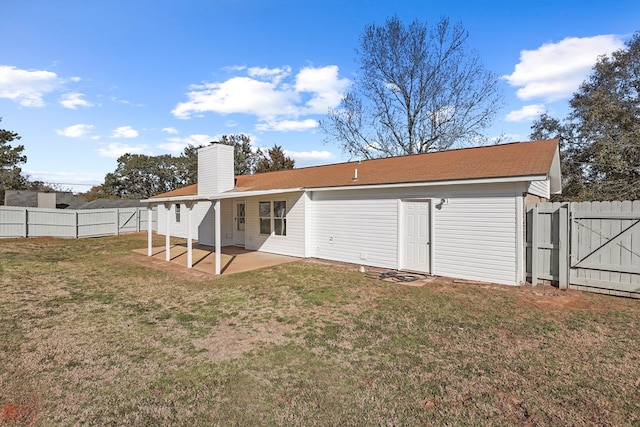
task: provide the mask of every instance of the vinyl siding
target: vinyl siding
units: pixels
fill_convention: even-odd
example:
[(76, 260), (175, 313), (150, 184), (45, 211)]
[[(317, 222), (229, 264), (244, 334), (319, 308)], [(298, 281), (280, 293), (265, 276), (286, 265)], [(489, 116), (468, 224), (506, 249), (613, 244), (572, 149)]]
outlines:
[[(403, 199), (432, 198), (432, 274), (457, 278), (508, 284), (517, 284), (517, 265), (516, 234), (520, 226), (516, 218), (517, 186), (513, 184), (486, 184), (392, 190), (329, 191), (313, 193), (312, 198), (314, 220), (312, 230), (313, 247), (310, 255), (320, 258), (393, 269), (398, 267), (398, 256), (399, 202)], [(441, 198), (447, 199), (439, 208)]]
[(310, 254), (319, 258), (387, 268), (395, 268), (397, 264), (398, 212), (397, 196), (391, 194), (352, 191), (338, 191), (334, 192), (317, 192), (313, 194), (313, 212), (315, 220), (312, 234), (315, 247)]
[[(213, 202), (197, 202), (203, 212), (197, 226), (198, 238), (198, 243), (209, 246), (215, 246), (215, 219)], [(226, 199), (221, 201), (221, 246), (233, 245), (233, 200)]]
[(234, 148), (223, 144), (214, 144), (203, 147), (198, 150), (198, 194), (205, 195), (214, 194), (229, 190), (234, 187)]
[(534, 195), (548, 199), (550, 198), (550, 184), (548, 180), (543, 181), (531, 181), (528, 187), (527, 192)]
[(517, 231), (516, 204), (517, 197), (497, 192), (493, 192), (480, 195), (461, 195), (449, 198), (449, 202), (434, 213), (433, 231), (434, 241), (434, 274), (444, 276), (473, 280), (506, 284), (517, 284), (517, 260), (516, 235)]
[[(192, 238), (202, 244), (212, 246), (215, 244), (215, 237), (213, 203), (209, 202), (197, 202), (193, 208), (192, 217)], [(181, 221), (176, 224), (175, 211), (175, 203), (170, 208), (170, 222), (171, 236), (188, 239), (188, 210), (184, 204), (181, 205)], [(223, 200), (221, 206), (222, 245), (228, 245), (232, 244), (232, 204), (231, 200)], [(162, 235), (166, 235), (166, 209), (161, 203), (158, 207), (158, 234)]]
[[(246, 199), (246, 209), (245, 248), (252, 250), (256, 250), (291, 256), (305, 257), (305, 196), (301, 191), (299, 193), (288, 193), (281, 195), (275, 195), (251, 197)], [(260, 202), (267, 202), (282, 201), (286, 201), (287, 206), (286, 225), (286, 236), (266, 235), (261, 235), (260, 232), (258, 207)]]

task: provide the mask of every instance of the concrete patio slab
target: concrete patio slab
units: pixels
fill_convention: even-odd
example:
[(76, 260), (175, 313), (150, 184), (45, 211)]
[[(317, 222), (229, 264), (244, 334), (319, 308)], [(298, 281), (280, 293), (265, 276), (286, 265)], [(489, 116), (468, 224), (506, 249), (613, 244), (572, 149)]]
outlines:
[[(240, 247), (230, 246), (224, 246), (221, 252), (221, 274), (224, 275), (247, 271), (288, 263), (300, 260), (300, 258), (255, 251), (250, 251)], [(194, 244), (192, 254), (193, 269), (206, 273), (215, 275), (215, 252), (213, 247)], [(170, 246), (170, 262), (180, 265), (187, 269), (187, 249), (186, 244), (174, 244)], [(152, 257), (158, 260), (165, 261), (165, 246), (152, 248)], [(147, 248), (143, 248), (132, 251), (147, 256)]]

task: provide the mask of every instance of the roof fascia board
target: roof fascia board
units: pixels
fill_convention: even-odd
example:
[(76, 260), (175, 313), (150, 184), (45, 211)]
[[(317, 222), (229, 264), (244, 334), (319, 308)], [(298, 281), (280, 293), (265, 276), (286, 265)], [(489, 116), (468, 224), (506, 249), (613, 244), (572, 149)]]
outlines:
[(186, 202), (209, 201), (242, 197), (248, 197), (307, 191), (332, 191), (355, 190), (427, 187), (453, 185), (487, 184), (498, 183), (526, 182), (531, 181), (541, 181), (549, 179), (548, 175), (528, 175), (530, 176), (507, 177), (464, 180), (453, 180), (426, 182), (404, 183), (345, 186), (297, 188), (264, 190), (248, 191), (237, 191), (208, 195), (179, 196), (141, 200), (142, 203), (156, 204), (160, 204), (168, 202)]
[(265, 190), (228, 192), (210, 195), (202, 195), (180, 196), (157, 198), (153, 198), (141, 200), (142, 203), (155, 204), (160, 204), (170, 202), (187, 202), (210, 201), (243, 197), (261, 196), (266, 195), (286, 193), (297, 192), (301, 192), (305, 190), (301, 188), (292, 188), (288, 189), (281, 189)]
[(324, 187), (312, 188), (306, 188), (307, 191), (324, 191), (347, 190), (379, 189), (417, 187), (427, 187), (451, 185), (487, 184), (496, 183), (502, 183), (521, 182), (547, 180), (548, 176), (546, 175), (533, 175), (527, 176), (501, 178), (474, 179), (472, 180), (455, 180), (441, 181), (425, 182), (405, 183), (383, 184), (371, 185)]

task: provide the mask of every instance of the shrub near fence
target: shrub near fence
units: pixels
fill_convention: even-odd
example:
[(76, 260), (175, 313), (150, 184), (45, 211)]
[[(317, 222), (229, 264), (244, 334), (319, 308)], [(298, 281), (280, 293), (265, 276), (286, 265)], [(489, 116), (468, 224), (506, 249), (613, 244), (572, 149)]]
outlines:
[[(147, 208), (125, 208), (103, 209), (69, 210), (34, 208), (0, 206), (0, 237), (4, 238), (17, 237), (40, 237), (47, 236), (72, 238), (95, 237), (148, 230)], [(157, 211), (154, 208), (152, 218), (152, 229), (157, 231)]]

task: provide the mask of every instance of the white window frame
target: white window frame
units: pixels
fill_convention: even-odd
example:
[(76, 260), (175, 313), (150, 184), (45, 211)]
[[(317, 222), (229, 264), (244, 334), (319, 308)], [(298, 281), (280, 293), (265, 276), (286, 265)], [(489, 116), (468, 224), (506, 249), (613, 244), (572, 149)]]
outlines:
[(175, 221), (176, 223), (180, 223), (181, 221), (181, 206), (179, 203), (175, 205)]
[[(272, 205), (271, 201), (259, 201), (258, 205), (259, 227), (259, 235), (271, 235), (273, 230), (272, 221)], [(269, 209), (268, 216), (264, 216), (261, 207), (264, 204), (269, 204)], [(269, 232), (267, 233), (263, 232), (263, 227), (264, 221), (268, 221), (269, 227)]]
[[(259, 201), (258, 204), (259, 230), (259, 235), (269, 236), (274, 235), (272, 236), (286, 237), (287, 233), (286, 227), (287, 223), (287, 200), (270, 200), (268, 201)], [(267, 216), (262, 214), (260, 206), (264, 204), (269, 204), (269, 215)], [(284, 208), (281, 212), (281, 216), (276, 216), (276, 204), (279, 204), (282, 203)], [(263, 224), (266, 225), (267, 220), (269, 225), (269, 233), (263, 232)], [(276, 227), (276, 222), (280, 222), (280, 227)], [(281, 233), (278, 233), (278, 228)]]
[[(287, 234), (286, 230), (287, 214), (287, 200), (277, 200), (273, 202), (273, 225), (272, 230), (273, 228), (274, 235), (281, 236), (286, 236)], [(283, 205), (282, 216), (277, 216), (276, 208), (276, 204), (280, 203), (284, 204)], [(279, 221), (281, 225), (280, 228), (280, 233), (278, 233), (278, 228), (276, 225)]]

